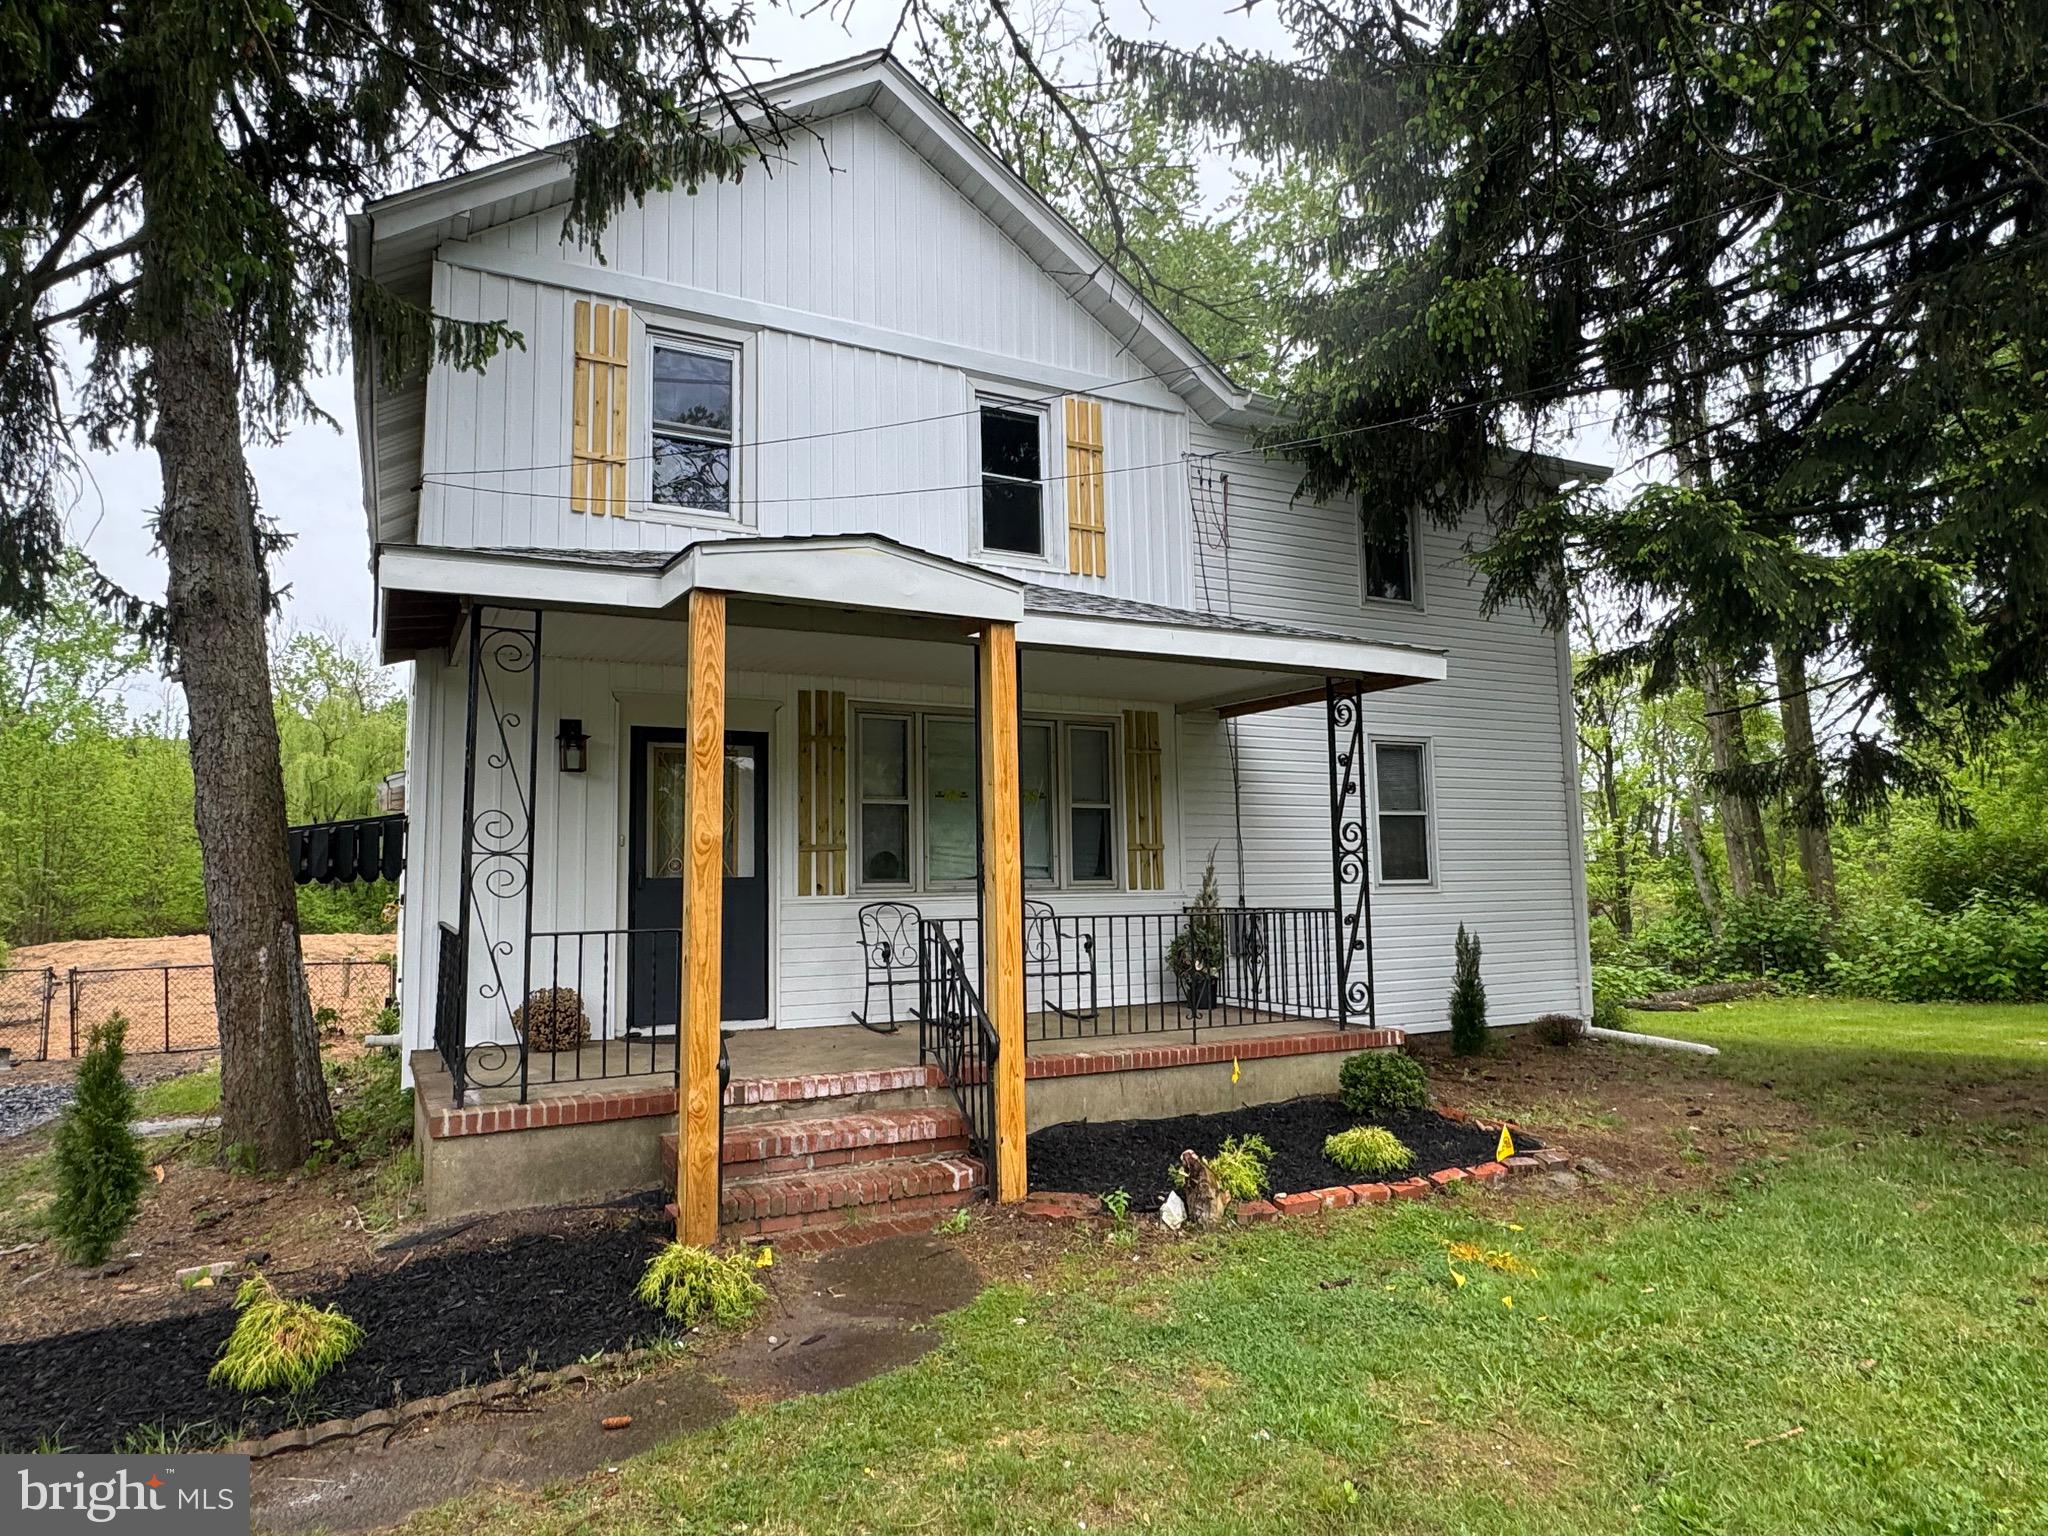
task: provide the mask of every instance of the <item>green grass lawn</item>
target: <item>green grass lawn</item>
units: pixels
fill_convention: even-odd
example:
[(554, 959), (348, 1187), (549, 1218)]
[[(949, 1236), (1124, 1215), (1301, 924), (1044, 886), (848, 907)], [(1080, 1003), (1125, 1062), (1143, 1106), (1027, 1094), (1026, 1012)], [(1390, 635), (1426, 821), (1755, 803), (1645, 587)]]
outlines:
[(137, 1091), (136, 1118), (151, 1119), (206, 1115), (218, 1111), (222, 1089), (218, 1066), (150, 1083)]
[[(1815, 1131), (1746, 1165), (1704, 1196), (1629, 1189), (1556, 1201), (1526, 1191), (1363, 1212), (1130, 1250), (1082, 1243), (1057, 1268), (1000, 1281), (941, 1327), (942, 1346), (918, 1364), (836, 1395), (751, 1410), (596, 1478), (533, 1495), (463, 1500), (415, 1519), (414, 1532), (1046, 1531), (1050, 1530), (1596, 1532), (2016, 1532), (2048, 1529), (2048, 1070), (2048, 1009), (1904, 1008), (1796, 1001), (1745, 1004), (1654, 1021), (1724, 1047), (1719, 1071), (1801, 1098), (1817, 1112)], [(1450, 1256), (1452, 1242), (1512, 1256), (1512, 1273)], [(1616, 1050), (1617, 1071), (1657, 1072), (1669, 1058)]]

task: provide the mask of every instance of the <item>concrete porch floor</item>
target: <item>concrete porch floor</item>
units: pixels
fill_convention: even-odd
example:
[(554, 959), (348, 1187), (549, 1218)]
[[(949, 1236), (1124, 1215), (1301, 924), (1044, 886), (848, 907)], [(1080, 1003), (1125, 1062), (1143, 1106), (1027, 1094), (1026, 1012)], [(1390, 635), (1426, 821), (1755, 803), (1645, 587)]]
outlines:
[[(850, 1073), (916, 1066), (919, 1037), (915, 1021), (906, 1021), (895, 1034), (880, 1034), (857, 1025), (735, 1031), (727, 1041), (732, 1081)], [(1121, 1010), (1107, 1010), (1087, 1024), (1034, 1014), (1027, 1021), (1027, 1032), (1059, 1029), (1091, 1031), (1059, 1038), (1027, 1038), (1027, 1058), (1122, 1050), (1163, 1049), (1336, 1031), (1333, 1020), (1234, 1010), (1232, 1025), (1114, 1033)], [(668, 1041), (595, 1041), (576, 1051), (533, 1052), (526, 1067), (528, 1100), (588, 1092), (671, 1086), (674, 1080), (674, 1049)], [(452, 1101), (452, 1084), (445, 1068), (433, 1051), (413, 1053), (417, 1092), (427, 1105), (444, 1105)], [(478, 1086), (472, 1078), (471, 1104), (510, 1104), (519, 1100), (517, 1061), (508, 1051), (505, 1063), (492, 1065), (489, 1078), (510, 1077), (502, 1084)]]

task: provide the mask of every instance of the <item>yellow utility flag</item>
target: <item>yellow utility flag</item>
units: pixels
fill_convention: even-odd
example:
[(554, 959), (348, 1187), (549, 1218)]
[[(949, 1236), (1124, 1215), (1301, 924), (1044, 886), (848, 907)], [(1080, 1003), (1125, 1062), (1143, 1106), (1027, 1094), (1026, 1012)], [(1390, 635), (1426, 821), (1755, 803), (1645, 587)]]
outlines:
[(772, 1247), (764, 1245), (757, 1254), (754, 1267), (761, 1269), (772, 1267), (774, 1262)]
[(1495, 1155), (1495, 1161), (1504, 1162), (1516, 1154), (1515, 1144), (1508, 1126), (1503, 1124), (1500, 1133)]
[(1241, 1074), (1240, 1065), (1237, 1057), (1234, 1056), (1231, 1077), (1231, 1081), (1234, 1085), (1240, 1081)]

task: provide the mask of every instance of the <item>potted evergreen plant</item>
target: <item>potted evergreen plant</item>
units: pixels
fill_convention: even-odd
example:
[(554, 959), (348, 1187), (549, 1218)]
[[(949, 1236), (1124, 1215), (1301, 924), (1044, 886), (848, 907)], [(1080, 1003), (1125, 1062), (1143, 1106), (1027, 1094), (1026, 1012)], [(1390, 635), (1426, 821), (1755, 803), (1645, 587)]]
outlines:
[(1224, 926), (1212, 855), (1207, 864), (1198, 894), (1186, 911), (1186, 924), (1174, 934), (1164, 956), (1191, 1014), (1212, 1010), (1218, 1002), (1221, 975), (1225, 957)]

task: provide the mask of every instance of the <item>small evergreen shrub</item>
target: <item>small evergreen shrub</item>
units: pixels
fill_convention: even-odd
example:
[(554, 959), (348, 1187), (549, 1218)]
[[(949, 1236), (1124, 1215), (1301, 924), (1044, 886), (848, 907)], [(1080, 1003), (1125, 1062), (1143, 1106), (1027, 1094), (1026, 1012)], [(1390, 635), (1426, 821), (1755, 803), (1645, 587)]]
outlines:
[(280, 1295), (264, 1275), (256, 1274), (242, 1284), (237, 1295), (238, 1320), (209, 1375), (209, 1383), (248, 1393), (285, 1389), (295, 1393), (303, 1392), (356, 1348), (364, 1335), (360, 1326), (332, 1306), (323, 1308)]
[(1378, 1176), (1407, 1170), (1413, 1162), (1411, 1151), (1390, 1131), (1380, 1126), (1358, 1126), (1326, 1137), (1324, 1154), (1331, 1162), (1350, 1173), (1365, 1176)]
[(1268, 1183), (1268, 1170), (1273, 1154), (1271, 1147), (1262, 1136), (1228, 1137), (1208, 1163), (1219, 1187), (1232, 1199), (1241, 1202), (1256, 1200), (1264, 1196)]
[(1449, 1003), (1451, 1046), (1456, 1055), (1474, 1055), (1484, 1050), (1487, 1042), (1486, 997), (1480, 973), (1481, 942), (1461, 924), (1455, 942), (1454, 981)]
[(752, 1260), (742, 1253), (716, 1254), (702, 1247), (670, 1242), (650, 1262), (635, 1291), (638, 1300), (688, 1329), (707, 1322), (718, 1327), (735, 1327), (747, 1322), (768, 1294), (752, 1274)]
[(1577, 1015), (1566, 1013), (1550, 1013), (1538, 1017), (1530, 1023), (1532, 1032), (1541, 1043), (1555, 1048), (1566, 1048), (1582, 1042), (1586, 1036), (1586, 1021)]
[(60, 1248), (74, 1264), (99, 1265), (133, 1220), (147, 1176), (142, 1152), (130, 1130), (136, 1094), (124, 1077), (126, 1020), (117, 1013), (94, 1027), (77, 1075), (74, 1100), (64, 1114), (57, 1131), (54, 1152), (56, 1195), (48, 1222)]
[(1419, 1063), (1397, 1051), (1365, 1051), (1346, 1058), (1340, 1068), (1338, 1099), (1348, 1112), (1362, 1116), (1384, 1115), (1391, 1112), (1420, 1110), (1426, 1106), (1428, 1097), (1426, 1078)]

